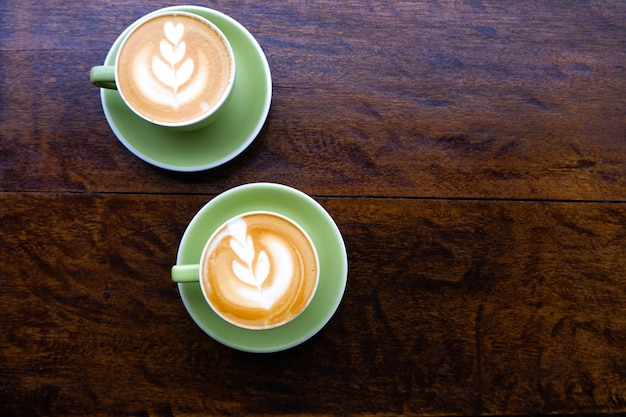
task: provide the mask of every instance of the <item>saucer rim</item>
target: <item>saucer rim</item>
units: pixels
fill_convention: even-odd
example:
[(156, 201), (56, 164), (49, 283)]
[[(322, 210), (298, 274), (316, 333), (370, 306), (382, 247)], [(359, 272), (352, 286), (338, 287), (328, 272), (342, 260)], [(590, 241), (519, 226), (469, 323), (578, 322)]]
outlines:
[[(180, 11), (198, 14), (211, 22), (224, 32), (225, 24), (232, 25), (231, 29), (243, 35), (253, 48), (263, 73), (266, 86), (264, 93), (263, 104), (258, 113), (258, 119), (255, 125), (249, 132), (241, 134), (241, 144), (231, 152), (219, 159), (212, 159), (209, 152), (206, 163), (191, 165), (178, 165), (162, 161), (147, 155), (135, 147), (126, 136), (132, 136), (132, 132), (125, 135), (120, 129), (119, 123), (115, 120), (120, 116), (113, 116), (107, 96), (111, 92), (106, 89), (101, 89), (100, 94), (101, 104), (108, 124), (116, 137), (123, 146), (134, 155), (145, 162), (162, 169), (178, 172), (199, 172), (218, 167), (230, 161), (238, 156), (250, 146), (258, 136), (267, 120), (271, 105), (273, 91), (272, 76), (267, 58), (261, 46), (254, 36), (240, 23), (232, 17), (214, 9), (201, 6), (182, 5), (180, 6), (170, 6), (156, 10), (136, 20), (125, 29), (111, 45), (104, 61), (104, 65), (111, 61), (115, 51), (121, 44), (123, 37), (141, 20), (151, 15), (168, 11)], [(206, 131), (210, 134), (212, 126), (210, 125), (198, 130), (199, 132)], [(236, 47), (232, 48), (237, 58)], [(220, 19), (226, 24), (214, 21)], [(141, 123), (149, 123), (142, 119)], [(129, 108), (128, 115), (132, 115)], [(227, 39), (231, 40), (226, 34)]]
[[(289, 214), (275, 208), (270, 210), (266, 207), (267, 203), (261, 203), (260, 207), (228, 208), (233, 200), (261, 190), (277, 197), (300, 199), (310, 212), (301, 215), (310, 218), (320, 217), (322, 225), (333, 242), (337, 257), (333, 263), (328, 257), (323, 262), (320, 258), (320, 284), (324, 283), (332, 293), (334, 299), (320, 301), (323, 295), (318, 291), (309, 306), (302, 314), (312, 308), (316, 309), (310, 324), (299, 316), (289, 323), (272, 329), (260, 330), (252, 330), (240, 328), (225, 321), (211, 311), (207, 302), (206, 306), (208, 315), (202, 318), (196, 307), (191, 306), (191, 297), (199, 297), (206, 303), (200, 289), (199, 283), (179, 283), (178, 288), (182, 301), (188, 313), (199, 328), (216, 341), (226, 346), (243, 351), (257, 353), (271, 353), (285, 350), (304, 343), (318, 333), (333, 317), (342, 301), (347, 283), (348, 262), (346, 246), (340, 231), (329, 213), (314, 199), (301, 191), (285, 185), (276, 183), (259, 182), (244, 184), (227, 190), (203, 205), (190, 221), (182, 237), (178, 248), (176, 264), (189, 263), (189, 248), (185, 249), (185, 245), (189, 245), (190, 235), (195, 233), (199, 224), (209, 216), (213, 216), (223, 209), (225, 218), (252, 210), (273, 211), (298, 221)], [(257, 344), (271, 338), (279, 334), (286, 342)], [(210, 230), (206, 230), (207, 238), (222, 223), (216, 219)], [(289, 202), (278, 203), (283, 207), (283, 211), (289, 211)], [(317, 246), (320, 237), (310, 236)], [(329, 268), (336, 263), (340, 264), (340, 268)], [(194, 295), (189, 295), (188, 291), (194, 291)]]

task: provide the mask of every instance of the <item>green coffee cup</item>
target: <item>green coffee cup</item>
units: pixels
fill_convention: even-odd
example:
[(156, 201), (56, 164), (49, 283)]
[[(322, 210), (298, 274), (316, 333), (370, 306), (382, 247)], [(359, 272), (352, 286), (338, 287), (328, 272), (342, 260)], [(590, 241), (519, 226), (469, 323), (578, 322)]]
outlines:
[(122, 35), (123, 39), (115, 57), (114, 65), (93, 66), (90, 72), (90, 81), (98, 87), (118, 90), (123, 101), (138, 116), (156, 125), (185, 131), (198, 129), (207, 126), (219, 117), (224, 106), (231, 96), (235, 79), (235, 60), (229, 41), (216, 25), (197, 14), (172, 10), (152, 12), (132, 24)]

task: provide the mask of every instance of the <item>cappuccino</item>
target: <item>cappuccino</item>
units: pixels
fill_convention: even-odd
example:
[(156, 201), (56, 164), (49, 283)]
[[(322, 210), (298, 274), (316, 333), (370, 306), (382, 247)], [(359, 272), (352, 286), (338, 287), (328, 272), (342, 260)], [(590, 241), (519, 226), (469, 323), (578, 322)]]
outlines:
[(234, 60), (231, 48), (219, 30), (208, 22), (195, 15), (181, 12), (173, 12), (155, 16), (139, 23), (124, 41), (118, 53), (116, 68), (116, 79), (117, 87), (125, 101), (133, 111), (145, 119), (158, 124), (174, 126), (193, 123), (204, 118), (222, 104), (232, 85), (234, 74)]
[(307, 234), (291, 220), (278, 214), (266, 212), (250, 212), (234, 218), (222, 226), (212, 235), (203, 252), (200, 267), (200, 278), (205, 297), (215, 312), (228, 322), (249, 329), (266, 329), (284, 324), (295, 318), (306, 308), (313, 297), (319, 280), (319, 263), (314, 246)]

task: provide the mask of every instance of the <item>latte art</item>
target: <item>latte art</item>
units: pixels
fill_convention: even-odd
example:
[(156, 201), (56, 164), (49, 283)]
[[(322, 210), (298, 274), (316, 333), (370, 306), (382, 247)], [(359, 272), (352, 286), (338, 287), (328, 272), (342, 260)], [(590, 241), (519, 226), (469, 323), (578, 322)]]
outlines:
[(185, 14), (178, 13), (169, 15), (158, 16), (140, 24), (127, 38), (120, 50), (117, 67), (118, 87), (129, 105), (146, 119), (160, 123), (176, 123), (192, 121), (211, 111), (222, 98), (232, 80), (231, 52), (219, 33), (212, 27), (195, 17)]
[(234, 218), (214, 234), (210, 244), (205, 249), (201, 265), (203, 284), (208, 300), (215, 311), (230, 322), (248, 328), (267, 328), (282, 324), (297, 316), (308, 304), (317, 286), (318, 263), (314, 249), (310, 241), (300, 228), (287, 219), (271, 213), (257, 212)]
[[(164, 26), (164, 31), (165, 39), (160, 40), (160, 56), (156, 55), (152, 56), (151, 74), (145, 67), (138, 67), (135, 74), (136, 80), (145, 95), (152, 98), (154, 101), (171, 105), (174, 110), (180, 108), (180, 100), (178, 96), (178, 90), (182, 86), (194, 75), (194, 60), (190, 57), (185, 57), (186, 53), (186, 42), (181, 40), (183, 36), (185, 28), (181, 22), (175, 25), (170, 21), (167, 21)], [(165, 91), (160, 91), (157, 86), (154, 77), (162, 84), (166, 86)]]
[[(231, 301), (247, 307), (258, 307), (269, 310), (288, 288), (293, 277), (294, 269), (294, 258), (299, 255), (290, 253), (290, 249), (280, 236), (276, 236), (269, 233), (258, 236), (256, 243), (247, 231), (247, 225), (244, 219), (238, 218), (227, 225), (224, 236), (229, 238), (232, 259), (230, 271), (224, 271), (232, 274), (230, 280), (224, 282), (231, 290), (226, 295)], [(272, 279), (266, 284), (272, 272)]]

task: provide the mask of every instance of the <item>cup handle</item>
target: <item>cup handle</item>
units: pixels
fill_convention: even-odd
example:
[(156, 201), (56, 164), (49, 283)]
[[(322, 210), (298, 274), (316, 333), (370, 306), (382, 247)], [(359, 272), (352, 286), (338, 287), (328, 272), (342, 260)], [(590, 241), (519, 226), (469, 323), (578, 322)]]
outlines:
[(102, 88), (113, 89), (117, 89), (115, 81), (115, 75), (114, 66), (108, 66), (104, 65), (102, 66), (95, 66), (91, 68), (90, 75), (90, 81), (96, 86)]
[(199, 281), (199, 264), (190, 264), (188, 265), (174, 265), (171, 269), (171, 277), (172, 281), (180, 283), (197, 282)]

